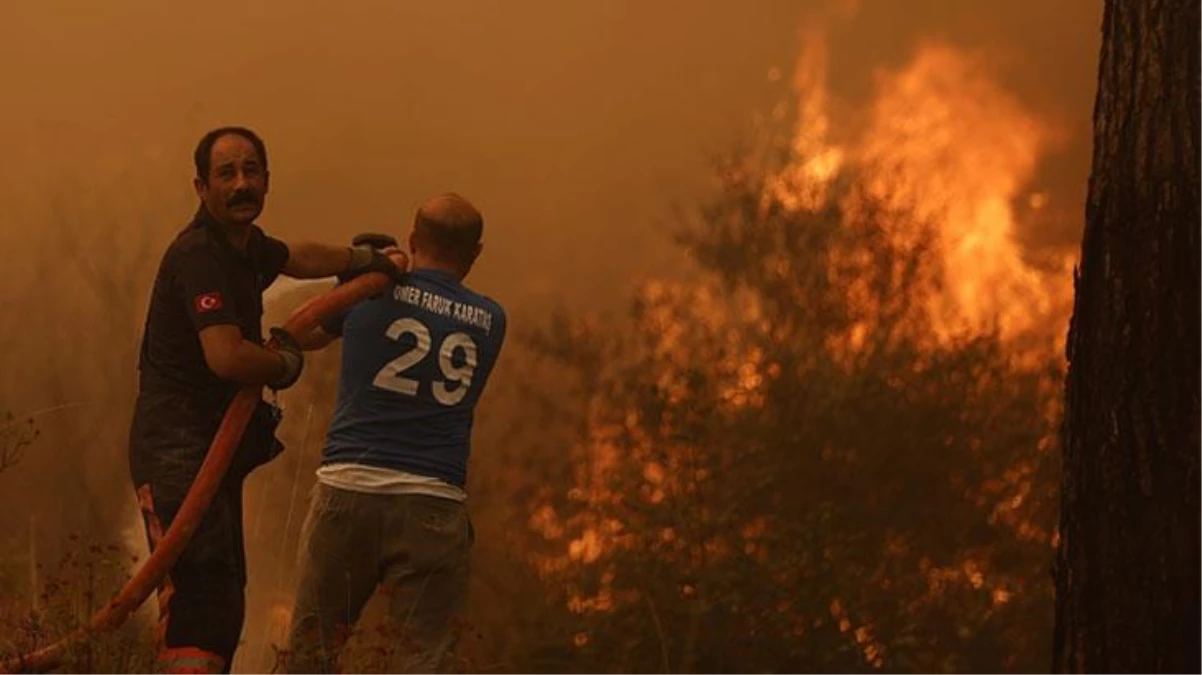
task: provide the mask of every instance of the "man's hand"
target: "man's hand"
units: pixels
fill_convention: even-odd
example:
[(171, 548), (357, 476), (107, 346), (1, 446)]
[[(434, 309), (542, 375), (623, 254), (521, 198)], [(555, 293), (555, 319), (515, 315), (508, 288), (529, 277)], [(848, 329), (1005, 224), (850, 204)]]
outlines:
[(280, 358), (284, 365), (284, 373), (279, 377), (268, 383), (269, 387), (277, 391), (285, 389), (293, 385), (299, 378), (303, 370), (304, 359), (301, 347), (293, 336), (284, 329), (278, 327), (270, 328), (270, 335), (278, 342), (275, 352)]
[(390, 235), (374, 233), (361, 233), (352, 239), (351, 257), (347, 270), (339, 275), (339, 280), (343, 282), (362, 274), (376, 271), (385, 273), (395, 281), (400, 281), (402, 276), (407, 270), (409, 262), (407, 255), (398, 248), (396, 239)]
[[(235, 381), (243, 384), (275, 386), (282, 383), (292, 384), (302, 365), (280, 351), (270, 349), (258, 343), (244, 339), (240, 328), (232, 324), (218, 324), (201, 329), (198, 334), (206, 364), (213, 373), (220, 378)], [(284, 342), (296, 343), (289, 337)]]
[(397, 269), (404, 273), (409, 270), (410, 261), (408, 255), (398, 248), (394, 246), (382, 250), (381, 252), (392, 260)]
[(365, 246), (351, 247), (349, 265), (339, 277), (343, 281), (371, 272), (382, 272), (394, 280), (399, 280), (403, 272), (396, 265), (390, 257), (373, 248)]

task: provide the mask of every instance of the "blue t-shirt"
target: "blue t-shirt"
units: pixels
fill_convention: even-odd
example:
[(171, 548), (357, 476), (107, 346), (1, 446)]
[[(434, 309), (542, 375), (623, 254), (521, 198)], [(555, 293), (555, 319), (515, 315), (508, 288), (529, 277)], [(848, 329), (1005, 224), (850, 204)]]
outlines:
[(323, 324), (326, 331), (343, 336), (343, 348), (337, 407), (328, 432), (322, 464), (352, 463), (398, 470), (439, 479), (460, 487), (465, 485), (475, 407), (498, 357), (506, 333), (506, 316), (498, 303), (465, 287), (454, 275), (438, 270), (418, 269), (377, 297), (357, 304), (349, 312)]

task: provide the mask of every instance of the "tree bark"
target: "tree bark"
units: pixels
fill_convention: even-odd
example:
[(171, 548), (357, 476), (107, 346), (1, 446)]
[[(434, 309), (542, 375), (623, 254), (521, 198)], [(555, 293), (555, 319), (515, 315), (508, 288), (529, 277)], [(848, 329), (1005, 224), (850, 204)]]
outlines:
[(1106, 0), (1094, 124), (1094, 152), (1073, 320), (1069, 331), (1060, 528), (1055, 572), (1057, 592), (1053, 666), (1055, 672), (1200, 672), (1200, 535), (1199, 472), (1200, 305), (1199, 112), (1199, 0)]

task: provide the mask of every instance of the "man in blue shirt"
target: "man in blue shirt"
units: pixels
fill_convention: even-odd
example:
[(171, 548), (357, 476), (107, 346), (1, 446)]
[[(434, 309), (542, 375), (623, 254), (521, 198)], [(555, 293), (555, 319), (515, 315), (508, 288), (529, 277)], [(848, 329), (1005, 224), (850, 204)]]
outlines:
[(434, 672), (452, 642), (452, 622), (466, 602), (469, 553), (473, 537), (465, 492), (474, 410), (498, 357), (506, 332), (506, 316), (499, 304), (462, 284), (481, 250), (482, 216), (471, 204), (457, 194), (441, 194), (419, 208), (409, 240), (413, 269), (380, 296), (363, 302), (297, 341), (306, 349), (319, 348), (341, 335), (343, 350), (337, 406), (328, 434), (314, 495), (302, 537), (300, 582), (292, 622), (287, 668), (291, 672), (334, 672), (338, 651), (376, 587), (381, 585), (390, 602), (390, 613), (403, 631), (399, 651), (407, 658), (406, 671)]

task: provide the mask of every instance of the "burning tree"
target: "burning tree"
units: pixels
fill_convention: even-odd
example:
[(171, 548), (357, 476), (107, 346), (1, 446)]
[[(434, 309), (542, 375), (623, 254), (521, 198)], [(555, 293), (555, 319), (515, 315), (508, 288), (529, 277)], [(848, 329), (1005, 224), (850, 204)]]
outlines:
[[(996, 106), (997, 90), (979, 82), (956, 101), (935, 100), (946, 119), (920, 114), (923, 94), (958, 91), (937, 78), (974, 75), (953, 49), (931, 48), (883, 92), (880, 120), (907, 114), (915, 123), (892, 128), (894, 154), (876, 143), (875, 126), (855, 145), (825, 145), (820, 124), (804, 125), (783, 165), (744, 156), (721, 167), (715, 196), (677, 234), (698, 267), (695, 284), (653, 281), (642, 287), (633, 304), (629, 332), (565, 318), (533, 338), (531, 346), (581, 382), (582, 432), (561, 470), (569, 487), (542, 484), (532, 500), (530, 527), (540, 541), (533, 562), (573, 615), (575, 668), (633, 671), (887, 669), (892, 671), (1039, 670), (1050, 647), (1057, 390), (1063, 367), (1056, 348), (1060, 277), (1022, 263), (1008, 234), (1014, 218), (1008, 207), (1033, 160), (1004, 133), (965, 161), (947, 152), (965, 141), (953, 130), (931, 135), (922, 126), (962, 123), (956, 105)], [(987, 172), (939, 182), (946, 174), (971, 170)], [(803, 120), (823, 119), (803, 105)], [(933, 164), (940, 157), (953, 157), (950, 168)], [(932, 137), (950, 146), (931, 149)]]
[[(887, 218), (876, 208), (852, 215), (831, 201), (820, 209), (791, 211), (761, 199), (765, 187), (746, 174), (727, 185), (698, 228), (683, 234), (712, 278), (696, 288), (650, 283), (635, 302), (633, 334), (603, 338), (566, 322), (540, 337), (543, 346), (594, 344), (595, 354), (570, 354), (564, 363), (603, 364), (593, 378), (585, 434), (572, 457), (577, 468), (567, 495), (545, 488), (530, 523), (533, 529), (564, 548), (537, 561), (545, 576), (565, 585), (564, 603), (580, 616), (578, 642), (608, 666), (626, 670), (826, 669), (952, 670), (1033, 667), (1045, 646), (1037, 625), (1050, 629), (1050, 589), (1045, 570), (1050, 551), (1055, 368), (1018, 368), (995, 333), (937, 340), (920, 300), (937, 281), (922, 262), (930, 244), (896, 245), (878, 224)], [(1024, 625), (1028, 630), (998, 630), (995, 625)]]
[(1069, 340), (1061, 537), (1057, 571), (1056, 671), (1081, 672), (1195, 672), (1200, 669), (1199, 504), (1199, 68), (1199, 0), (1150, 3), (1107, 1), (1094, 127), (1094, 157), (1075, 309)]

